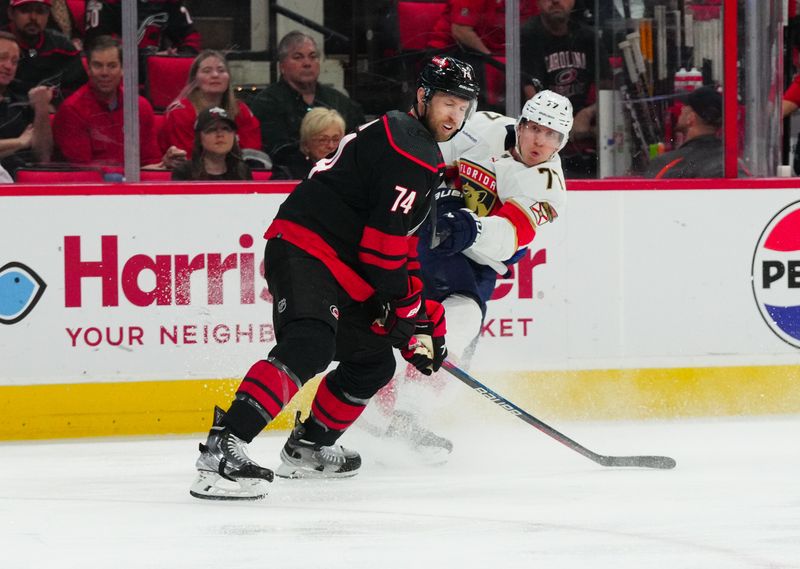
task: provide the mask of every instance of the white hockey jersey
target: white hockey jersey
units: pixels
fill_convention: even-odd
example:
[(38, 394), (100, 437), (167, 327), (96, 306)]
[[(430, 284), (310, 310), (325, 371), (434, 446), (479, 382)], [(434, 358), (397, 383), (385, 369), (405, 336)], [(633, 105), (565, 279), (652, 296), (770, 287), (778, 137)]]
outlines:
[(478, 111), (468, 120), (463, 129), (448, 141), (439, 143), (445, 164), (454, 165), (459, 158), (471, 151), (478, 156), (498, 156), (505, 151), (505, 144), (508, 131), (506, 127), (515, 125), (516, 120), (501, 114), (488, 111)]
[(474, 244), (463, 253), (476, 262), (490, 266), (502, 275), (508, 270), (503, 261), (512, 257), (520, 247), (527, 245), (541, 226), (554, 220), (566, 210), (566, 189), (560, 158), (557, 153), (547, 161), (530, 168), (505, 151), (506, 126), (515, 123), (514, 119), (493, 113), (476, 113), (476, 114), (453, 140), (441, 144), (445, 161), (458, 167), (460, 188), (467, 207), (480, 218), (480, 233)]

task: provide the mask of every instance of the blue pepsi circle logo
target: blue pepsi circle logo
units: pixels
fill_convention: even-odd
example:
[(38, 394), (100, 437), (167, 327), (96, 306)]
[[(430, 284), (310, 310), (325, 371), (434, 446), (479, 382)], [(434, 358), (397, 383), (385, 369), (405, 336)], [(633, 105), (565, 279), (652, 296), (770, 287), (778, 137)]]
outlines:
[(800, 200), (784, 208), (772, 218), (762, 233), (754, 253), (751, 274), (752, 283), (755, 300), (765, 322), (776, 335), (790, 345), (800, 348)]

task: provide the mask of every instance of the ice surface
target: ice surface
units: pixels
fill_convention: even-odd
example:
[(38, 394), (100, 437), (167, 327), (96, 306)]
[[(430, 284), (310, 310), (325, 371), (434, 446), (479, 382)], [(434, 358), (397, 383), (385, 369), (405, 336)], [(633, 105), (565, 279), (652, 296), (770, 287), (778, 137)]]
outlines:
[[(427, 467), (396, 459), (394, 448), (354, 429), (341, 442), (362, 452), (366, 464), (356, 478), (331, 481), (275, 481), (266, 501), (240, 503), (199, 501), (188, 494), (199, 437), (1, 444), (0, 452), (0, 565), (1, 569), (210, 568), (504, 568), (679, 569), (800, 568), (800, 416), (654, 422), (570, 423), (552, 425), (591, 449), (604, 454), (665, 454), (675, 457), (679, 466), (673, 471), (630, 470), (602, 468), (510, 416), (505, 416), (480, 428), (447, 427), (456, 451), (447, 466)], [(285, 433), (265, 432), (251, 446), (251, 454), (266, 466), (276, 466)]]

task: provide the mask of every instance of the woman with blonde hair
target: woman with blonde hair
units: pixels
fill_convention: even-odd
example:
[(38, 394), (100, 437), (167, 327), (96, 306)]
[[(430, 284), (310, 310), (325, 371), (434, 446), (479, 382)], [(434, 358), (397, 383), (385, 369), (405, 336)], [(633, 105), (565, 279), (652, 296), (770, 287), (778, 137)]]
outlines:
[(335, 151), (344, 135), (345, 129), (345, 120), (336, 110), (322, 107), (315, 107), (306, 114), (301, 122), (299, 145), (288, 145), (276, 150), (274, 158), (273, 179), (302, 179), (306, 177), (316, 162)]
[(229, 67), (225, 57), (221, 52), (214, 50), (203, 50), (195, 59), (190, 69), (189, 81), (174, 102), (168, 107), (164, 124), (158, 135), (159, 147), (173, 159), (178, 160), (182, 158), (191, 159), (194, 139), (194, 125), (199, 113), (207, 108), (218, 107), (224, 109), (229, 117), (235, 121), (238, 131), (238, 143), (241, 148), (261, 151), (261, 134), (259, 121), (255, 118), (246, 104), (236, 99), (231, 86)]

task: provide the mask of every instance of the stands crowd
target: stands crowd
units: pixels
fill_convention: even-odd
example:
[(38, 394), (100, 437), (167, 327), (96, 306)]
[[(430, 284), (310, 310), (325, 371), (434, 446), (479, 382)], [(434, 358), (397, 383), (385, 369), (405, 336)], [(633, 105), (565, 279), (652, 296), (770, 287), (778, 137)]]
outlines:
[[(320, 81), (321, 50), (311, 35), (293, 30), (280, 39), (275, 59), (279, 72), (278, 80), (253, 94), (238, 99), (225, 53), (205, 48), (183, 0), (139, 1), (139, 54), (123, 54), (119, 43), (122, 0), (0, 0), (0, 147), (1, 180), (19, 179), (17, 172), (38, 169), (94, 169), (107, 179), (121, 179), (124, 163), (123, 96), (139, 96), (141, 168), (164, 171), (164, 180), (174, 176), (184, 179), (298, 179), (306, 176), (316, 161), (334, 151), (343, 136), (368, 120), (360, 103)], [(554, 90), (570, 98), (576, 111), (575, 128), (564, 157), (567, 177), (596, 176), (596, 106), (595, 63), (601, 79), (611, 77), (602, 43), (596, 48), (592, 29), (586, 25), (585, 0), (520, 0), (523, 101), (542, 88)], [(505, 46), (505, 1), (442, 0), (439, 16), (432, 21), (428, 35), (420, 41), (419, 52), (431, 54), (438, 49), (473, 63), (484, 87), (479, 101), (482, 110), (503, 110)], [(207, 152), (200, 117), (211, 108), (223, 111), (205, 125), (224, 139), (229, 133), (234, 140), (229, 152), (236, 153), (235, 172), (206, 172), (202, 166)], [(153, 56), (177, 56), (184, 66), (179, 73), (149, 71)], [(139, 65), (140, 86), (132, 90), (122, 85), (123, 68), (131, 63)], [(183, 88), (164, 99), (157, 91), (160, 81), (179, 81)]]

